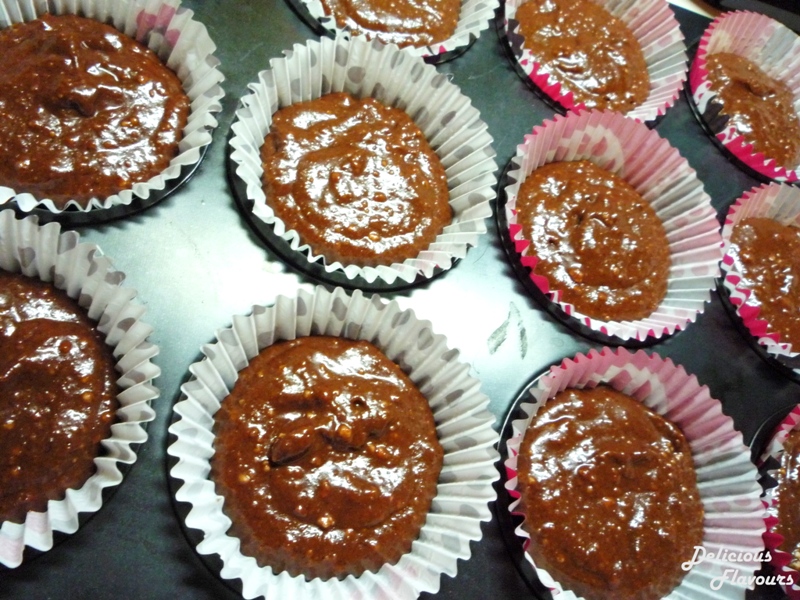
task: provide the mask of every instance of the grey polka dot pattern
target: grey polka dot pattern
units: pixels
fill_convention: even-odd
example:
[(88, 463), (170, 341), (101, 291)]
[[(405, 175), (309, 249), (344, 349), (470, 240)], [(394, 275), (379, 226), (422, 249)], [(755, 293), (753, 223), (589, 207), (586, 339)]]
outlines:
[[(253, 203), (253, 215), (274, 228), (297, 254), (289, 259), (324, 265), (326, 269), (342, 271), (350, 280), (359, 275), (368, 281), (379, 279), (391, 283), (432, 277), (438, 270), (452, 268), (457, 257), (463, 257), (486, 231), (486, 220), (492, 213), (489, 202), (495, 198), (494, 190), (496, 165), (492, 139), (479, 113), (450, 80), (419, 58), (396, 48), (356, 36), (352, 39), (326, 38), (296, 46), (283, 57), (270, 61), (271, 68), (259, 74), (257, 83), (249, 85), (250, 93), (242, 98), (233, 127), (231, 160), (237, 165), (235, 173), (243, 182), (249, 198)], [(406, 111), (430, 140), (437, 140), (434, 149), (447, 172), (450, 205), (454, 208), (452, 223), (444, 228), (429, 251), (413, 259), (385, 266), (361, 268), (332, 261), (317, 255), (281, 222), (267, 202), (261, 183), (262, 175), (260, 149), (268, 132), (271, 116), (281, 105), (280, 99), (290, 98), (293, 102), (311, 100), (334, 89), (350, 93), (358, 97), (371, 96), (386, 104)], [(309, 69), (312, 62), (319, 68)]]
[(161, 173), (147, 181), (139, 181), (132, 187), (106, 197), (82, 201), (70, 200), (63, 206), (56, 206), (52, 199), (12, 190), (0, 192), (0, 206), (10, 199), (21, 212), (28, 213), (35, 210), (43, 210), (58, 214), (65, 210), (76, 210), (91, 216), (100, 209), (117, 208), (124, 209), (137, 199), (154, 200), (169, 182), (176, 184), (191, 171), (204, 154), (203, 150), (211, 143), (213, 131), (217, 125), (216, 113), (221, 112), (224, 92), (220, 84), (225, 79), (218, 67), (220, 62), (214, 55), (216, 47), (204, 24), (193, 19), (193, 13), (181, 7), (174, 11), (164, 10), (159, 3), (149, 3), (146, 8), (140, 1), (120, 0), (113, 2), (59, 2), (29, 3), (26, 9), (7, 12), (9, 5), (3, 11), (3, 26), (18, 22), (31, 20), (48, 11), (79, 14), (113, 26), (135, 39), (142, 41), (176, 72), (191, 98), (189, 124), (185, 127), (181, 144), (177, 154)]
[[(410, 600), (423, 591), (433, 591), (432, 585), (443, 572), (455, 572), (458, 560), (470, 557), (470, 541), (480, 538), (480, 523), (491, 518), (488, 504), (495, 496), (492, 484), (498, 477), (495, 464), (499, 457), (494, 448), (499, 438), (493, 428), (494, 418), (488, 410), (489, 399), (479, 392), (475, 381), (464, 374), (465, 367), (457, 361), (458, 352), (447, 347), (446, 340), (435, 333), (429, 323), (418, 320), (412, 311), (400, 309), (396, 301), (388, 302), (376, 295), (367, 297), (359, 290), (349, 294), (340, 288), (330, 292), (321, 286), (312, 291), (300, 291), (296, 298), (279, 298), (274, 305), (254, 307), (251, 315), (233, 319), (237, 331), (252, 331), (258, 339), (272, 338), (285, 324), (293, 322), (309, 331), (340, 331), (343, 336), (371, 341), (419, 382), (437, 417), (437, 427), (446, 457), (439, 479), (440, 486), (431, 509), (436, 525), (424, 525), (420, 538), (426, 545), (424, 561), (418, 556), (406, 563), (404, 558), (387, 572), (367, 573), (356, 579), (300, 582), (292, 595), (308, 597), (331, 595), (338, 597), (370, 596), (365, 590), (385, 588), (393, 578), (399, 577), (408, 583)], [(213, 454), (213, 413), (228, 393), (216, 384), (228, 376), (217, 367), (236, 363), (236, 357), (246, 354), (244, 346), (230, 345), (237, 339), (232, 330), (222, 330), (217, 342), (204, 347), (205, 360), (192, 366), (191, 371), (197, 379), (181, 386), (186, 398), (174, 406), (179, 417), (169, 430), (178, 439), (167, 451), (178, 460), (171, 474), (184, 482), (177, 494), (207, 516), (203, 526), (205, 551), (218, 553), (229, 568), (257, 593), (276, 584), (271, 570), (258, 567), (238, 568), (246, 558), (223, 549), (231, 547), (224, 533), (229, 525), (219, 509), (219, 501), (207, 479), (207, 458)], [(281, 336), (292, 338), (301, 334), (299, 330), (284, 329)], [(448, 463), (447, 456), (458, 452), (454, 467)], [(195, 414), (198, 409), (206, 411), (205, 415)], [(191, 420), (181, 417), (191, 412)], [(412, 548), (411, 556), (419, 551)]]

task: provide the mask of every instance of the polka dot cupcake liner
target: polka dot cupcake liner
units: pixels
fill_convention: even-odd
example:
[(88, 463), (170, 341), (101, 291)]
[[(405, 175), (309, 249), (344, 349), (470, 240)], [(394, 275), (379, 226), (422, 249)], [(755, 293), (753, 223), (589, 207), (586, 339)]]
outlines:
[(72, 534), (81, 526), (81, 515), (98, 511), (103, 506), (103, 490), (121, 484), (124, 475), (123, 469), (137, 460), (136, 447), (147, 440), (145, 425), (156, 417), (151, 402), (160, 394), (153, 382), (161, 370), (150, 361), (158, 354), (158, 347), (147, 341), (153, 329), (143, 321), (144, 308), (134, 300), (137, 292), (123, 285), (124, 274), (114, 269), (110, 261), (95, 245), (81, 242), (78, 234), (72, 231), (63, 232), (57, 223), (40, 226), (35, 216), (17, 220), (13, 210), (2, 210), (0, 214), (0, 269), (20, 273), (49, 282), (76, 300), (87, 312), (112, 349), (116, 364), (119, 406), (110, 437), (102, 441), (102, 453), (94, 459), (96, 471), (79, 489), (68, 489), (63, 499), (49, 501), (45, 512), (29, 511), (23, 523), (5, 521), (0, 524), (0, 563), (13, 569), (23, 562), (26, 546), (39, 552), (52, 549), (55, 533)]
[(70, 199), (62, 209), (50, 199), (37, 197), (23, 190), (16, 190), (0, 185), (0, 206), (13, 203), (23, 213), (37, 212), (41, 218), (62, 220), (75, 219), (81, 224), (106, 220), (138, 211), (156, 202), (172, 191), (193, 172), (211, 141), (213, 131), (217, 124), (215, 114), (222, 110), (221, 100), (224, 94), (220, 84), (224, 78), (218, 68), (219, 62), (213, 54), (216, 48), (205, 26), (193, 19), (193, 12), (181, 6), (179, 0), (148, 1), (138, 0), (120, 0), (116, 2), (89, 0), (78, 4), (67, 0), (56, 0), (46, 3), (33, 3), (20, 0), (7, 0), (0, 13), (0, 28), (33, 20), (47, 12), (60, 15), (75, 14), (107, 23), (147, 46), (171, 69), (177, 74), (190, 100), (190, 112), (176, 155), (165, 170), (148, 181), (134, 183), (131, 188), (108, 197), (94, 198), (85, 203)]
[[(405, 285), (426, 280), (452, 267), (486, 232), (485, 219), (492, 215), (489, 203), (494, 196), (495, 172), (493, 141), (479, 113), (465, 95), (434, 67), (398, 48), (358, 36), (351, 40), (326, 38), (296, 46), (284, 58), (270, 60), (270, 69), (259, 74), (258, 81), (250, 85), (251, 93), (243, 98), (232, 127), (231, 156), (236, 178), (246, 196), (248, 216), (285, 242), (289, 249), (288, 258), (294, 265), (304, 268), (316, 265), (319, 279), (353, 287), (377, 282), (392, 285)], [(372, 97), (389, 106), (403, 109), (423, 132), (446, 170), (452, 219), (430, 246), (417, 256), (398, 263), (368, 267), (331, 261), (315, 253), (274, 212), (268, 203), (261, 184), (263, 172), (260, 151), (276, 111), (297, 102), (315, 99), (329, 93), (344, 91), (358, 98)]]

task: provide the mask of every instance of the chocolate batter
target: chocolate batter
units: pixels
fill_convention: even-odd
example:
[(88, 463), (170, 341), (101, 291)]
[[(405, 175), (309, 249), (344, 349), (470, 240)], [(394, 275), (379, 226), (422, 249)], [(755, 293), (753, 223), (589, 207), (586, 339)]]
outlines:
[(775, 528), (775, 532), (785, 537), (779, 548), (792, 555), (791, 567), (800, 571), (800, 512), (798, 508), (798, 498), (800, 498), (800, 431), (794, 429), (787, 437), (784, 443), (784, 452), (781, 458), (781, 466), (777, 477), (778, 485), (776, 493), (778, 504), (778, 523)]
[(387, 265), (416, 257), (433, 242), (442, 229), (452, 219), (445, 171), (423, 134), (407, 114), (400, 109), (390, 108), (371, 98), (358, 100), (345, 93), (332, 93), (312, 101), (294, 104), (276, 112), (261, 152), (264, 169), (263, 181), (267, 202), (279, 218), (319, 255), (327, 260), (362, 266)]
[(640, 45), (627, 25), (591, 0), (530, 0), (520, 6), (516, 14), (524, 41), (524, 47), (530, 51), (535, 61), (541, 65), (540, 72), (548, 74), (562, 86), (561, 95), (572, 92), (575, 104), (583, 103), (587, 108), (607, 109), (625, 113), (642, 104), (648, 98), (650, 83), (646, 62)]
[(211, 476), (218, 492), (225, 497), (224, 510), (233, 522), (233, 535), (241, 540), (243, 553), (278, 572), (326, 579), (377, 570), (383, 563), (395, 563), (411, 546), (424, 522), (436, 489), (443, 456), (429, 404), (399, 367), (368, 343), (328, 337), (306, 337), (269, 346), (245, 368), (215, 417), (215, 447)]
[(758, 217), (748, 217), (739, 222), (732, 232), (730, 253), (743, 277), (743, 283), (753, 291), (750, 301), (759, 304), (759, 316), (770, 324), (771, 329), (779, 333), (781, 340), (791, 342), (795, 350), (800, 348), (800, 229), (782, 224), (770, 218)]
[(623, 179), (587, 161), (549, 163), (532, 172), (521, 185), (516, 203), (517, 217), (526, 239), (532, 241), (527, 253), (539, 259), (533, 271), (547, 278), (551, 289), (562, 291), (561, 301), (572, 304), (583, 314), (602, 320), (635, 320), (650, 316), (666, 294), (670, 260), (668, 242), (663, 225), (651, 206)]
[(189, 101), (176, 75), (150, 50), (112, 27), (90, 19), (69, 15), (60, 16), (46, 15), (39, 19), (0, 30), (3, 59), (0, 63), (0, 183), (19, 192), (28, 192), (41, 199), (50, 198), (61, 208), (72, 198), (85, 205), (91, 197), (104, 198), (148, 180), (165, 169), (176, 154), (189, 110)]
[(680, 564), (693, 558), (694, 546), (703, 544), (703, 512), (689, 445), (679, 429), (632, 398), (601, 385), (594, 389), (567, 389), (550, 400), (536, 413), (523, 438), (518, 461), (519, 482), (525, 519), (523, 526), (533, 539), (529, 549), (537, 566), (545, 569), (566, 588), (587, 600), (655, 600), (666, 596), (685, 576)]
[(796, 169), (800, 164), (800, 121), (794, 107), (794, 97), (789, 87), (781, 81), (770, 77), (754, 63), (738, 55), (727, 53), (718, 53), (707, 56), (708, 79), (711, 90), (716, 93), (715, 102), (722, 105), (721, 112), (728, 116), (727, 126), (734, 128), (737, 134), (753, 145), (754, 151), (762, 153), (765, 157), (774, 159), (778, 165), (790, 169)]
[(7, 520), (22, 523), (28, 510), (45, 511), (49, 499), (63, 499), (66, 488), (79, 488), (95, 472), (93, 458), (101, 453), (100, 441), (108, 436), (117, 406), (114, 361), (111, 351), (81, 308), (63, 292), (43, 282), (0, 270), (0, 523)]
[(401, 2), (394, 0), (321, 0), (326, 14), (335, 18), (337, 27), (349, 29), (353, 34), (361, 34), (403, 47), (409, 46), (422, 47), (440, 43), (453, 36), (457, 25), (461, 7), (461, 0), (405, 0)]

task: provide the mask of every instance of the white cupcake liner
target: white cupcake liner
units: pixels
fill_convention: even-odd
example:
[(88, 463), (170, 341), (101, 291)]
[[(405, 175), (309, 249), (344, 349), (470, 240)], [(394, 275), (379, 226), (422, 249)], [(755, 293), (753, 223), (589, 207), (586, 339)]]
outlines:
[(38, 225), (38, 220), (32, 216), (19, 221), (12, 210), (0, 211), (0, 269), (17, 272), (46, 281), (63, 290), (85, 308), (112, 349), (116, 363), (119, 407), (110, 437), (102, 441), (103, 453), (94, 459), (97, 470), (79, 489), (67, 489), (64, 500), (49, 500), (46, 512), (28, 512), (24, 523), (2, 522), (0, 529), (0, 563), (11, 568), (20, 566), (26, 545), (43, 552), (53, 547), (53, 532), (74, 533), (79, 527), (79, 513), (90, 513), (101, 509), (103, 489), (118, 485), (124, 477), (119, 467), (132, 464), (137, 458), (135, 446), (147, 440), (144, 424), (156, 418), (151, 403), (160, 393), (153, 383), (161, 370), (150, 361), (158, 352), (158, 347), (146, 341), (153, 329), (141, 320), (145, 311), (141, 305), (134, 301), (135, 291), (122, 285), (124, 274), (116, 270), (95, 245), (80, 242), (80, 235), (71, 231), (62, 232), (58, 224)]
[(741, 265), (737, 264), (731, 251), (731, 236), (736, 225), (743, 219), (750, 217), (767, 217), (786, 225), (800, 228), (800, 189), (789, 184), (771, 183), (752, 188), (735, 201), (728, 211), (722, 231), (724, 256), (721, 263), (724, 287), (728, 290), (730, 301), (743, 323), (768, 354), (774, 357), (796, 357), (800, 352), (785, 340), (781, 340), (780, 336), (769, 323), (760, 316), (760, 303), (744, 280), (741, 270)]
[(754, 151), (752, 146), (731, 127), (727, 126), (727, 118), (720, 113), (720, 105), (715, 101), (716, 95), (709, 87), (706, 65), (708, 56), (715, 53), (727, 52), (739, 55), (753, 62), (769, 76), (786, 84), (792, 91), (794, 98), (794, 109), (800, 116), (800, 37), (790, 29), (774, 19), (758, 13), (743, 11), (722, 13), (708, 27), (702, 37), (690, 69), (689, 80), (693, 104), (706, 126), (726, 150), (742, 163), (767, 178), (783, 182), (794, 182), (800, 178), (800, 165), (791, 170), (776, 165), (774, 160)]
[[(776, 494), (778, 489), (774, 484), (766, 488), (765, 495), (769, 514), (768, 529), (764, 536), (765, 547), (769, 553), (769, 562), (781, 578), (779, 583), (791, 600), (800, 600), (800, 572), (789, 566), (792, 559), (791, 554), (778, 549), (785, 539), (773, 530), (779, 521), (778, 516), (778, 500)], [(777, 479), (777, 471), (780, 467), (781, 459), (784, 452), (784, 443), (791, 432), (800, 428), (800, 405), (794, 407), (778, 426), (774, 430), (759, 459), (762, 468), (775, 466), (768, 469), (768, 473), (773, 479), (773, 484)]]
[[(326, 273), (341, 272), (350, 280), (360, 277), (371, 283), (379, 279), (390, 284), (397, 280), (411, 283), (419, 276), (430, 279), (438, 270), (448, 270), (456, 259), (464, 258), (469, 247), (475, 246), (486, 231), (485, 219), (491, 215), (490, 201), (494, 196), (496, 166), (491, 136), (478, 111), (456, 86), (432, 66), (394, 46), (356, 36), (352, 40), (324, 38), (295, 46), (284, 58), (270, 60), (270, 69), (260, 73), (257, 81), (249, 86), (251, 93), (244, 97), (232, 126), (231, 159), (236, 165), (236, 175), (246, 186), (246, 198), (253, 203), (253, 216), (273, 228), (275, 234), (285, 240), (297, 254), (297, 261), (322, 264)], [(422, 130), (446, 170), (453, 220), (426, 250), (417, 257), (387, 266), (365, 267), (328, 262), (300, 241), (296, 232), (288, 229), (267, 204), (261, 181), (263, 172), (260, 151), (271, 124), (272, 116), (278, 109), (297, 102), (315, 99), (329, 92), (347, 92), (356, 97), (373, 97), (385, 104), (405, 110)]]
[[(671, 600), (703, 600), (744, 598), (748, 579), (759, 566), (763, 550), (762, 535), (766, 528), (766, 511), (762, 502), (758, 474), (740, 433), (735, 430), (731, 419), (722, 413), (721, 404), (710, 396), (708, 388), (699, 384), (696, 378), (668, 359), (638, 351), (634, 354), (624, 349), (603, 348), (565, 360), (542, 377), (530, 389), (531, 403), (521, 403), (520, 408), (527, 417), (512, 422), (512, 436), (508, 443), (509, 457), (505, 463), (509, 476), (505, 486), (514, 500), (508, 509), (518, 515), (519, 495), (517, 488), (517, 457), (522, 439), (532, 417), (546, 401), (565, 389), (591, 387), (603, 383), (636, 399), (681, 428), (691, 447), (702, 502), (705, 510), (703, 547), (708, 554), (688, 571), (681, 584), (666, 597)], [(533, 564), (539, 578), (556, 598), (575, 599), (576, 595), (562, 587), (551, 575)], [(521, 525), (515, 531), (527, 549), (530, 538)], [(525, 557), (534, 564), (528, 552)]]
[[(679, 24), (666, 0), (592, 0), (629, 27), (642, 48), (650, 80), (650, 92), (644, 103), (628, 112), (626, 116), (638, 121), (651, 122), (666, 112), (678, 99), (687, 77), (687, 56), (685, 42)], [(560, 83), (548, 73), (539, 73), (540, 65), (524, 45), (524, 40), (519, 30), (519, 23), (516, 19), (516, 11), (526, 0), (505, 0), (504, 28), (509, 45), (523, 73), (547, 96), (568, 110), (579, 111), (585, 107), (583, 103), (576, 103), (571, 92), (562, 93)]]
[[(416, 56), (435, 62), (440, 59), (446, 60), (467, 50), (472, 43), (479, 38), (481, 32), (487, 29), (494, 18), (494, 14), (497, 7), (497, 0), (461, 0), (461, 6), (457, 24), (452, 36), (447, 39), (435, 44), (427, 46), (408, 46), (404, 50)], [(324, 29), (334, 37), (340, 36), (347, 37), (351, 36), (352, 32), (348, 27), (339, 28), (334, 17), (327, 15), (321, 0), (295, 0), (305, 7), (311, 19), (315, 21)], [(380, 38), (380, 35), (364, 34), (367, 39)]]
[[(612, 112), (586, 111), (557, 117), (534, 128), (517, 150), (508, 175), (512, 183), (505, 188), (507, 200), (505, 207), (510, 236), (523, 265), (532, 270), (529, 276), (534, 284), (567, 314), (594, 331), (626, 341), (661, 337), (682, 329), (702, 312), (719, 273), (719, 261), (722, 257), (719, 225), (709, 197), (688, 162), (667, 141), (641, 123)], [(533, 170), (547, 163), (559, 161), (575, 161), (586, 159), (626, 180), (654, 209), (664, 225), (669, 243), (671, 262), (666, 297), (649, 317), (635, 321), (601, 321), (577, 312), (572, 305), (560, 301), (560, 291), (551, 289), (546, 279), (535, 272), (537, 257), (527, 254), (530, 242), (524, 239), (516, 217), (516, 200), (520, 185)]]
[(180, 0), (117, 0), (110, 2), (99, 0), (83, 0), (79, 3), (69, 0), (50, 0), (46, 2), (31, 0), (0, 0), (0, 29), (16, 23), (32, 21), (47, 12), (60, 15), (76, 14), (112, 25), (120, 31), (146, 45), (159, 56), (162, 61), (177, 74), (191, 102), (187, 124), (183, 130), (178, 152), (165, 170), (148, 181), (135, 183), (132, 188), (104, 198), (94, 198), (84, 204), (72, 199), (62, 208), (58, 208), (50, 198), (38, 198), (27, 192), (0, 186), (0, 206), (12, 202), (24, 212), (30, 212), (38, 208), (42, 208), (59, 215), (67, 209), (83, 213), (120, 206), (129, 206), (138, 199), (145, 201), (169, 190), (199, 162), (206, 148), (212, 142), (212, 133), (217, 124), (214, 114), (222, 110), (221, 100), (224, 94), (219, 84), (225, 79), (218, 69), (219, 61), (212, 55), (216, 48), (204, 25), (194, 20), (192, 10), (181, 7)]
[[(456, 575), (458, 559), (467, 559), (470, 553), (469, 543), (481, 538), (480, 523), (492, 518), (487, 504), (496, 496), (491, 484), (499, 477), (496, 468), (498, 435), (493, 429), (494, 417), (487, 410), (489, 399), (479, 391), (479, 382), (468, 374), (469, 366), (457, 361), (457, 351), (448, 348), (445, 337), (433, 333), (429, 322), (418, 320), (411, 310), (402, 311), (396, 302), (385, 303), (379, 296), (366, 297), (358, 290), (350, 296), (340, 288), (330, 293), (320, 286), (313, 291), (301, 290), (296, 298), (278, 297), (273, 306), (255, 306), (251, 315), (234, 317), (232, 328), (219, 330), (216, 342), (202, 347), (205, 359), (190, 366), (193, 378), (181, 388), (185, 397), (175, 405), (176, 420), (169, 430), (177, 439), (168, 447), (168, 454), (178, 459), (170, 474), (183, 482), (176, 494), (176, 500), (191, 504), (185, 525), (203, 532), (204, 539), (196, 547), (200, 554), (218, 554), (223, 563), (221, 578), (241, 580), (245, 599), (261, 595), (268, 599), (339, 597), (343, 598), (412, 599), (424, 591), (437, 592), (441, 573)], [(290, 576), (287, 571), (275, 576), (270, 567), (259, 567), (254, 558), (241, 555), (238, 541), (227, 534), (231, 522), (223, 511), (223, 498), (215, 493), (208, 459), (214, 454), (213, 416), (237, 380), (238, 373), (263, 349), (278, 341), (310, 335), (329, 335), (370, 341), (405, 370), (430, 403), (445, 456), (436, 494), (424, 525), (410, 552), (393, 565), (385, 564), (380, 570), (328, 581)]]

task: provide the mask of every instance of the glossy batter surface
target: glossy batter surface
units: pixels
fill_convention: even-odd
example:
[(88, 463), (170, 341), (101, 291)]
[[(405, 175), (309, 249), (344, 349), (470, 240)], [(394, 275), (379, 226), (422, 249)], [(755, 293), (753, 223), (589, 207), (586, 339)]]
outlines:
[(369, 343), (329, 337), (306, 337), (269, 346), (246, 367), (215, 417), (215, 448), (211, 476), (225, 501), (224, 510), (233, 522), (233, 534), (241, 540), (243, 553), (278, 571), (326, 579), (377, 570), (384, 563), (395, 563), (411, 546), (425, 520), (435, 491), (443, 457), (429, 404), (399, 367)]
[(70, 15), (59, 16), (45, 15), (41, 19), (0, 30), (0, 46), (3, 56), (0, 67), (0, 185), (41, 198), (50, 198), (60, 207), (72, 198), (84, 203), (93, 197), (104, 198), (132, 187), (133, 183), (146, 181), (164, 170), (175, 155), (189, 111), (189, 101), (178, 78), (150, 50), (113, 28), (93, 20)]
[(530, 245), (526, 252), (539, 258), (534, 271), (548, 279), (551, 290), (562, 290), (561, 300), (571, 304), (581, 313), (602, 320), (634, 320), (646, 317), (654, 311), (666, 294), (670, 260), (668, 243), (663, 225), (651, 206), (623, 179), (587, 161), (549, 163), (532, 172), (521, 185), (517, 200), (517, 218)]
[(362, 266), (387, 265), (416, 257), (433, 242), (442, 229), (452, 219), (445, 171), (438, 158), (417, 126), (403, 110), (388, 107), (371, 98), (358, 100), (345, 93), (332, 93), (312, 101), (295, 104), (275, 112), (270, 131), (262, 148), (263, 181), (267, 202), (288, 228), (296, 231), (302, 241), (327, 260)]
[(81, 308), (64, 293), (43, 282), (0, 270), (0, 523), (7, 520), (22, 523), (29, 510), (45, 511), (48, 499), (62, 499), (66, 488), (79, 488), (95, 470), (93, 459), (100, 454), (100, 441), (108, 436), (117, 406), (114, 361), (110, 350)]
[(519, 481), (525, 517), (523, 525), (533, 540), (528, 549), (537, 565), (549, 571), (558, 582), (588, 600), (654, 600), (667, 595), (685, 576), (680, 564), (692, 558), (695, 545), (701, 545), (703, 536), (703, 512), (689, 445), (678, 428), (628, 396), (602, 385), (594, 389), (561, 391), (538, 411), (525, 433), (518, 460)]
[(640, 44), (626, 24), (590, 0), (530, 0), (520, 6), (516, 14), (525, 46), (540, 65), (540, 72), (548, 74), (562, 85), (561, 93), (572, 92), (576, 104), (584, 103), (586, 107), (627, 112), (643, 103), (648, 98), (650, 81), (646, 63)]
[(750, 217), (738, 222), (731, 235), (731, 246), (729, 251), (743, 277), (743, 283), (753, 291), (748, 303), (759, 304), (759, 317), (767, 321), (773, 330), (779, 332), (781, 340), (790, 341), (795, 349), (800, 348), (800, 229), (782, 224), (770, 218)]
[(800, 165), (800, 121), (793, 105), (794, 99), (790, 88), (782, 82), (770, 77), (754, 63), (740, 56), (729, 53), (718, 53), (708, 56), (707, 66), (710, 89), (717, 94), (715, 101), (723, 106), (721, 112), (728, 116), (728, 126), (732, 126), (738, 134), (752, 144), (755, 151), (763, 153), (765, 157), (774, 159), (778, 165), (791, 169)]
[(777, 477), (778, 487), (776, 492), (778, 504), (778, 523), (775, 528), (775, 532), (783, 536), (784, 540), (779, 548), (792, 555), (791, 568), (800, 569), (800, 510), (798, 510), (798, 498), (800, 498), (800, 431), (794, 430), (787, 437), (784, 443), (784, 453), (781, 458), (781, 466)]
[(347, 28), (355, 34), (364, 34), (387, 43), (394, 43), (401, 47), (409, 46), (422, 47), (445, 41), (453, 35), (457, 25), (461, 7), (461, 0), (321, 0), (326, 14), (334, 17), (339, 28)]

